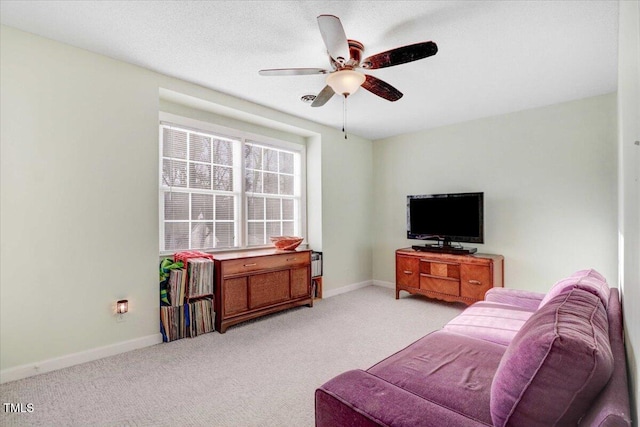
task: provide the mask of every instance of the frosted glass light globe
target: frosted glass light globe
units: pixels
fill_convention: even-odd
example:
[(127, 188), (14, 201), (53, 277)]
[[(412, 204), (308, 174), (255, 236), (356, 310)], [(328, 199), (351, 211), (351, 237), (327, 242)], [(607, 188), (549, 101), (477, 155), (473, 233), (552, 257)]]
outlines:
[(366, 79), (364, 74), (351, 70), (341, 70), (328, 75), (325, 82), (333, 89), (335, 93), (347, 96), (354, 93)]

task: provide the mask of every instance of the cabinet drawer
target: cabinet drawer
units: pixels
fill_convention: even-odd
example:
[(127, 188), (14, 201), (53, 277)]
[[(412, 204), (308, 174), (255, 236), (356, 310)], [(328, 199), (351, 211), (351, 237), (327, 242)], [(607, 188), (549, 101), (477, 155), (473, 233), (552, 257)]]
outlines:
[(436, 261), (428, 259), (420, 259), (420, 273), (429, 275), (434, 276), (459, 279), (460, 277), (460, 264), (458, 263)]
[(396, 261), (396, 283), (403, 286), (418, 288), (420, 279), (419, 274), (419, 258), (409, 257), (397, 256)]
[(453, 279), (439, 278), (421, 274), (420, 277), (420, 289), (437, 292), (444, 294), (455, 296), (459, 296), (460, 284), (459, 280)]
[(310, 264), (310, 252), (293, 252), (285, 254), (257, 257), (251, 257), (222, 261), (222, 275), (226, 276), (239, 274), (262, 270), (266, 270), (282, 268), (287, 268), (293, 266)]
[(483, 300), (486, 292), (493, 287), (492, 270), (489, 265), (481, 265), (463, 264), (461, 267), (461, 296), (478, 300)]

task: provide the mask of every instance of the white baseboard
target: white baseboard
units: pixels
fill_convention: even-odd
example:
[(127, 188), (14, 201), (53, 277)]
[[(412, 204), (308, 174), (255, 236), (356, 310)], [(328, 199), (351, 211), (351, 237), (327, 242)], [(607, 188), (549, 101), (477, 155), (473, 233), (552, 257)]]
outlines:
[(372, 283), (373, 285), (382, 287), (387, 288), (394, 289), (394, 291), (396, 287), (395, 283), (391, 282), (384, 281), (378, 280), (373, 280)]
[(349, 285), (333, 290), (323, 291), (323, 299), (332, 297), (341, 294), (353, 291), (368, 286), (378, 286), (395, 290), (395, 283), (377, 280), (370, 280)]
[[(0, 384), (25, 378), (60, 369), (84, 363), (110, 356), (158, 344), (162, 342), (162, 335), (159, 333), (126, 341), (71, 354), (38, 362), (26, 364), (0, 371)], [(345, 293), (373, 285), (388, 288), (395, 289), (395, 283), (376, 280), (370, 280), (348, 285), (337, 289), (324, 291), (323, 298), (328, 298)]]
[(162, 335), (159, 333), (151, 335), (96, 348), (42, 361), (18, 366), (0, 371), (0, 384), (25, 378), (60, 369), (92, 361), (141, 348), (151, 346), (162, 342)]
[(341, 287), (337, 289), (329, 290), (323, 290), (323, 296), (322, 294), (323, 299), (332, 297), (341, 294), (349, 292), (372, 285), (374, 283), (371, 281), (365, 281), (363, 282), (355, 283)]

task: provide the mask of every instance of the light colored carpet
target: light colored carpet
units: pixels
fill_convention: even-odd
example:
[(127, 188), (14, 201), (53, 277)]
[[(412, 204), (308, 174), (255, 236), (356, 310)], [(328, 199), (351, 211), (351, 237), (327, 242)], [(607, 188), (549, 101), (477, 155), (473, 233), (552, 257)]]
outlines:
[(161, 344), (30, 378), (0, 385), (1, 402), (33, 404), (33, 413), (9, 414), (0, 409), (0, 425), (91, 426), (314, 426), (314, 390), (335, 375), (350, 369), (365, 369), (428, 333), (439, 328), (462, 311), (463, 306), (435, 301), (402, 293), (400, 300), (394, 300), (394, 290), (373, 286), (315, 302), (314, 308), (301, 307), (231, 327), (223, 335), (216, 332), (194, 338)]

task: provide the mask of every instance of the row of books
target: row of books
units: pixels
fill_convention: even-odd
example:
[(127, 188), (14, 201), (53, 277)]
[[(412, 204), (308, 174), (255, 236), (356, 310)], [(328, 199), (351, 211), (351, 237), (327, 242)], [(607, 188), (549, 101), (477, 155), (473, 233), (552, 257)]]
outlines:
[(212, 299), (203, 299), (190, 303), (177, 306), (164, 306), (160, 308), (161, 330), (163, 337), (163, 341), (168, 342), (187, 337), (195, 337), (202, 334), (214, 331), (214, 327), (215, 313), (213, 309), (213, 303)]
[(319, 297), (319, 280), (322, 280), (317, 278), (312, 278), (311, 285), (311, 294), (314, 299)]
[(185, 291), (186, 279), (187, 275), (185, 269), (174, 269), (176, 270), (171, 270), (169, 278), (168, 286), (167, 291), (167, 298), (171, 306), (176, 306), (183, 305), (185, 301)]
[(319, 252), (313, 251), (311, 255), (311, 276), (314, 277), (322, 276), (322, 252)]
[(190, 308), (191, 320), (190, 337), (194, 337), (200, 335), (214, 331), (214, 327), (215, 313), (212, 299), (202, 299), (189, 304)]
[(189, 280), (187, 292), (188, 297), (191, 298), (213, 294), (214, 272), (214, 263), (211, 259), (205, 258), (190, 258), (188, 261), (188, 272)]

